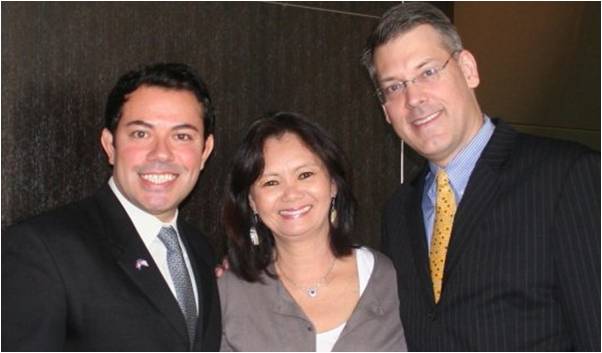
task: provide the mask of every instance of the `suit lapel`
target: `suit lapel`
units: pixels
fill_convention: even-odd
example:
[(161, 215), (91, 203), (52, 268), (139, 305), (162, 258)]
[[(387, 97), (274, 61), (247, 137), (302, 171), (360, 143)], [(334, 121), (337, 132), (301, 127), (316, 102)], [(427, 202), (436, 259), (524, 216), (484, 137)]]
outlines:
[(464, 195), (459, 205), (454, 221), (453, 229), (445, 266), (444, 280), (449, 279), (464, 249), (466, 249), (466, 244), (473, 236), (477, 236), (478, 226), (491, 210), (496, 200), (500, 197), (504, 182), (501, 171), (511, 152), (516, 133), (512, 128), (500, 121), (492, 120), (496, 125), (495, 131), (476, 165), (470, 178)]
[[(117, 263), (142, 293), (166, 318), (183, 339), (187, 339), (187, 333), (185, 320), (177, 302), (154, 261), (136, 230), (131, 220), (108, 185), (97, 192), (97, 197), (104, 220), (105, 233), (111, 244), (111, 249)], [(143, 260), (148, 266), (142, 265)]]
[(193, 273), (194, 273), (198, 296), (197, 305), (199, 312), (196, 329), (195, 344), (198, 343), (199, 338), (203, 338), (205, 330), (208, 325), (209, 316), (211, 311), (211, 294), (214, 289), (214, 279), (208, 277), (213, 275), (213, 269), (205, 260), (210, 254), (202, 252), (195, 244), (194, 237), (201, 236), (190, 230), (181, 220), (178, 220), (178, 227), (191, 262)]
[(424, 170), (412, 183), (412, 188), (409, 199), (406, 205), (407, 209), (404, 213), (408, 215), (407, 222), (408, 229), (403, 229), (403, 224), (399, 224), (400, 229), (397, 230), (398, 234), (407, 233), (410, 240), (412, 250), (410, 253), (414, 258), (414, 262), (420, 283), (422, 288), (427, 294), (427, 298), (432, 301), (434, 300), (430, 276), (428, 250), (426, 242), (426, 238), (422, 208), (422, 198), (426, 173), (426, 166)]

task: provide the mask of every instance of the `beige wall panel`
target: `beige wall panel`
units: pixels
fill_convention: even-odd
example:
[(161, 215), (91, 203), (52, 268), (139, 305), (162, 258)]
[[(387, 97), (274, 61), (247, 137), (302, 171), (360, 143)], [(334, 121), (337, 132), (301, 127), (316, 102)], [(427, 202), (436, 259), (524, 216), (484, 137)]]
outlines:
[(526, 130), (546, 135), (577, 140), (600, 149), (600, 2), (457, 2), (454, 8), (454, 19), (466, 47), (476, 56), (481, 76), (481, 84), (477, 91), (483, 110), (491, 115), (500, 117)]

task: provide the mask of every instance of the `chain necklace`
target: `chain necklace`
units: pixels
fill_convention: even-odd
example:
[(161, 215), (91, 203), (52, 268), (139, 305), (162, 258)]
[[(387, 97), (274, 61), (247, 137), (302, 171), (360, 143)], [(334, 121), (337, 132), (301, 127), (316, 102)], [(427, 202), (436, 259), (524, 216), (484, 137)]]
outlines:
[(282, 271), (276, 261), (275, 266), (279, 273), (291, 284), (295, 287), (300, 290), (310, 298), (312, 299), (318, 296), (318, 291), (322, 286), (326, 285), (326, 279), (330, 274), (334, 268), (336, 260), (336, 257), (333, 257), (332, 263), (329, 269), (324, 276), (321, 277), (317, 282), (312, 285), (306, 287), (299, 285), (296, 283)]

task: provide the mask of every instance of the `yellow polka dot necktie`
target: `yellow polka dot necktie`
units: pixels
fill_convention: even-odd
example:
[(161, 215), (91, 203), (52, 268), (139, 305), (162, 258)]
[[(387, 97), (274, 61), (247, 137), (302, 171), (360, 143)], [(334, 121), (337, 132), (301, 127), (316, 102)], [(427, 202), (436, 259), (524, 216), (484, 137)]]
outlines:
[(452, 229), (453, 221), (456, 210), (456, 205), (454, 193), (450, 185), (447, 173), (442, 168), (437, 172), (436, 179), (436, 186), (437, 190), (436, 195), (434, 228), (432, 236), (429, 258), (430, 258), (430, 269), (434, 295), (436, 304), (439, 301), (441, 293), (444, 268), (447, 251)]

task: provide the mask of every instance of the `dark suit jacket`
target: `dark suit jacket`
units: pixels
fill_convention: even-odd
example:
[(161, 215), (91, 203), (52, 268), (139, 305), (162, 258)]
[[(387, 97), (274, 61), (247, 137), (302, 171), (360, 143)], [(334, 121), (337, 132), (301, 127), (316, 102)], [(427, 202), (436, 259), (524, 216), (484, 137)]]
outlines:
[[(2, 350), (56, 351), (61, 350), (94, 351), (190, 351), (185, 321), (177, 302), (122, 206), (107, 185), (92, 197), (45, 214), (10, 228), (2, 236)], [(178, 228), (190, 258), (198, 287), (200, 315), (193, 350), (217, 351), (220, 345), (221, 323), (219, 299), (213, 271), (215, 262), (211, 248), (203, 236), (183, 221), (178, 219)], [(145, 259), (149, 266), (136, 269), (137, 259)]]
[(383, 249), (392, 259), (398, 274), (401, 318), (410, 350), (446, 351), (459, 350), (520, 350), (600, 350), (600, 155), (580, 145), (520, 134), (501, 121), (495, 121), (496, 129), (475, 167), (456, 213), (444, 273), (443, 290), (439, 304), (434, 303), (428, 263), (428, 254), (421, 205), (425, 172), (412, 182), (403, 184), (385, 207), (383, 227)]

